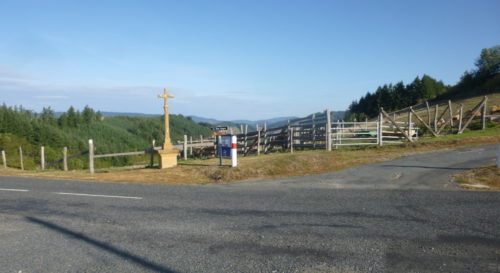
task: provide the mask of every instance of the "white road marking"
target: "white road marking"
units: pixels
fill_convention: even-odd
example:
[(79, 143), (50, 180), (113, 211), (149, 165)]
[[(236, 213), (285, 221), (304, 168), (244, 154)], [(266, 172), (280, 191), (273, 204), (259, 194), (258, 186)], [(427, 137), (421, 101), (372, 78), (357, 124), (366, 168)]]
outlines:
[(116, 198), (131, 199), (142, 199), (142, 197), (123, 196), (103, 195), (88, 194), (78, 193), (72, 193), (58, 192), (54, 192), (54, 194), (65, 195), (83, 196), (96, 197)]
[(0, 191), (7, 191), (22, 192), (27, 192), (30, 190), (22, 189), (16, 189), (4, 188), (0, 188)]

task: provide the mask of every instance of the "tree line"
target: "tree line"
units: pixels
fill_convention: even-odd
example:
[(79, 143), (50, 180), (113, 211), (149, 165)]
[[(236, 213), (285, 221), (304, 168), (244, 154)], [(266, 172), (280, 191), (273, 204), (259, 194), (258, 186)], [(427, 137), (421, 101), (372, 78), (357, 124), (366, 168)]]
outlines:
[[(4, 104), (0, 108), (0, 150), (5, 150), (11, 159), (9, 163), (18, 164), (18, 147), (22, 146), (26, 161), (24, 165), (28, 168), (34, 168), (39, 162), (40, 146), (44, 146), (47, 161), (60, 160), (62, 148), (67, 147), (71, 155), (88, 150), (88, 139), (94, 139), (97, 154), (101, 154), (143, 150), (151, 147), (152, 139), (156, 140), (158, 147), (164, 139), (163, 116), (151, 117), (131, 117), (125, 116), (105, 117), (99, 112), (87, 106), (80, 112), (71, 106), (66, 112), (57, 114), (49, 107), (44, 109), (39, 113), (25, 109), (21, 106), (10, 107)], [(210, 128), (204, 127), (181, 115), (170, 115), (170, 128), (172, 141), (182, 140), (184, 134), (190, 135), (196, 138), (200, 135), (207, 137), (211, 134)], [(143, 160), (139, 157), (119, 157), (102, 159), (96, 161), (96, 167), (118, 166), (132, 164), (138, 160)], [(86, 158), (78, 158), (69, 161), (71, 169), (86, 168), (88, 163)]]
[(401, 81), (395, 84), (385, 84), (377, 88), (375, 92), (369, 92), (358, 100), (353, 101), (348, 108), (345, 118), (349, 120), (371, 118), (378, 116), (380, 106), (387, 111), (394, 111), (427, 101), (432, 101), (455, 98), (465, 98), (490, 93), (500, 92), (500, 46), (493, 46), (495, 47), (483, 49), (479, 57), (475, 63), (475, 68), (464, 73), (457, 84), (453, 86), (449, 86), (425, 74), (421, 77), (416, 77), (412, 83), (405, 84)]

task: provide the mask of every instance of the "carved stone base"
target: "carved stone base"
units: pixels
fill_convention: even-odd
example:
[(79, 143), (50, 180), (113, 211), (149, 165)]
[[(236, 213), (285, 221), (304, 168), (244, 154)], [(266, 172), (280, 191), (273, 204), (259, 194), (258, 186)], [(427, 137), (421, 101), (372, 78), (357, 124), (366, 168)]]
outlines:
[(177, 156), (179, 152), (180, 151), (176, 150), (172, 149), (173, 150), (158, 150), (159, 160), (160, 169), (163, 169), (173, 167), (177, 165)]

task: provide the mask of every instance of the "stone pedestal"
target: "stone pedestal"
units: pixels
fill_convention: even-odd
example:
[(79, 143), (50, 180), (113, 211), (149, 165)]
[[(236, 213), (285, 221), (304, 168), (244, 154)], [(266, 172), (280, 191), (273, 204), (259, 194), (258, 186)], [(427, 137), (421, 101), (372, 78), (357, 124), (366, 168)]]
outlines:
[(169, 149), (165, 150), (158, 150), (159, 159), (159, 163), (160, 169), (163, 169), (173, 167), (177, 165), (177, 156), (179, 152), (178, 150), (172, 149)]

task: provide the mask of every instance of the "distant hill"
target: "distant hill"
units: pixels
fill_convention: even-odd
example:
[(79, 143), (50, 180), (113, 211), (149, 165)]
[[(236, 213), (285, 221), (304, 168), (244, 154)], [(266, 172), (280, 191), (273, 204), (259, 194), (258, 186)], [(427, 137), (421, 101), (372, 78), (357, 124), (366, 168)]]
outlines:
[(281, 117), (273, 118), (269, 119), (257, 120), (232, 120), (226, 121), (209, 118), (207, 118), (196, 116), (188, 116), (194, 121), (207, 123), (215, 125), (224, 124), (233, 124), (234, 126), (238, 126), (241, 124), (246, 124), (250, 126), (254, 126), (255, 128), (256, 123), (260, 125), (267, 121), (267, 124), (272, 124), (277, 122), (290, 120), (297, 119), (297, 116)]

